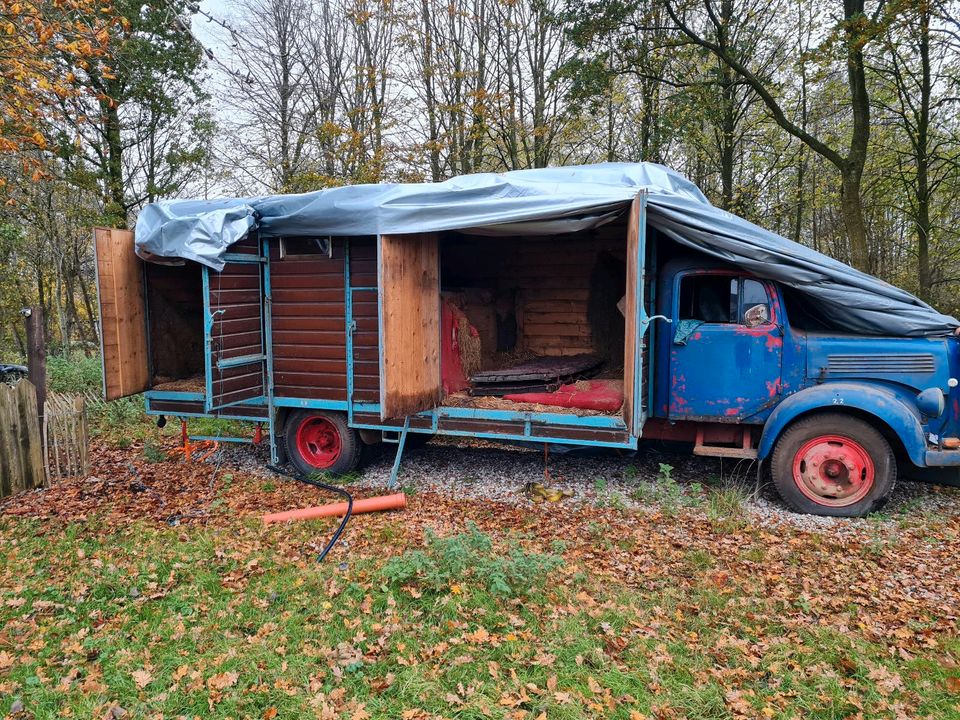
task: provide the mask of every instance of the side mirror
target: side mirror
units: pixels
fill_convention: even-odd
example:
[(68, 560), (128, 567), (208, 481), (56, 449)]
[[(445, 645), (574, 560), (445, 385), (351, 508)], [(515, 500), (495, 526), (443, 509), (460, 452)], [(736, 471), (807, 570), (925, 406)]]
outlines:
[(754, 327), (768, 323), (770, 321), (768, 305), (764, 304), (759, 304), (751, 307), (744, 312), (744, 324), (750, 327)]

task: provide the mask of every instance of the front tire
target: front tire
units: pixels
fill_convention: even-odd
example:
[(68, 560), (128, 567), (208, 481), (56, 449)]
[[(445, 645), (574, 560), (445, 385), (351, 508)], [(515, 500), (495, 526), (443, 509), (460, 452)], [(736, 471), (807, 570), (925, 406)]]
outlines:
[(822, 413), (802, 419), (789, 426), (776, 443), (771, 462), (771, 474), (778, 493), (790, 508), (800, 513), (845, 517), (861, 517), (880, 509), (887, 501), (896, 481), (897, 469), (895, 458), (889, 443), (877, 429), (861, 419), (838, 413)]
[(346, 419), (341, 413), (301, 410), (290, 413), (285, 424), (285, 444), (289, 460), (297, 470), (306, 475), (320, 472), (338, 475), (349, 473), (357, 467), (360, 455), (361, 442), (356, 431), (349, 427)]

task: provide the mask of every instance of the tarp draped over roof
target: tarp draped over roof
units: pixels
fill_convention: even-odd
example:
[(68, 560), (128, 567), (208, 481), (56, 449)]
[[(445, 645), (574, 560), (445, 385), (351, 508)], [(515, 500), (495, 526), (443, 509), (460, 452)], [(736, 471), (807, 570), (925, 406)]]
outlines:
[(335, 188), (304, 194), (216, 200), (167, 200), (145, 206), (136, 226), (136, 250), (141, 256), (191, 259), (220, 271), (227, 248), (255, 228), (264, 237), (290, 236), (394, 234), (451, 230), (482, 234), (556, 234), (594, 227), (607, 222), (644, 189), (648, 194), (648, 223), (682, 244), (735, 264), (759, 276), (780, 282), (805, 294), (842, 329), (857, 333), (903, 336), (947, 335), (960, 324), (904, 291), (711, 205), (701, 191), (683, 176), (661, 165), (646, 163), (609, 163), (590, 165), (465, 175), (440, 183), (360, 185)]

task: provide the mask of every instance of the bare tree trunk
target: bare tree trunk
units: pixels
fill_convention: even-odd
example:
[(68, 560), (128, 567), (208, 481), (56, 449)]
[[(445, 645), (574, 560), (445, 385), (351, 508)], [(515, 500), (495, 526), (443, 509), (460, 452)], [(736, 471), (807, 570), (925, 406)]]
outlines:
[(915, 227), (917, 247), (917, 260), (918, 288), (920, 297), (926, 300), (932, 299), (932, 279), (930, 261), (930, 241), (931, 225), (930, 214), (931, 194), (929, 176), (929, 132), (932, 88), (930, 48), (930, 6), (926, 3), (920, 3), (920, 32), (918, 40), (921, 67), (920, 90), (920, 107), (918, 111), (915, 146), (916, 162), (916, 212)]

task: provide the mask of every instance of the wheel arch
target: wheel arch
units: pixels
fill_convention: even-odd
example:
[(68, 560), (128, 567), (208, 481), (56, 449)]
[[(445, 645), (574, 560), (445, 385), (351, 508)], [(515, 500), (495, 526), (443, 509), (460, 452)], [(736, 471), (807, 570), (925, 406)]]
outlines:
[(762, 460), (769, 458), (778, 439), (788, 427), (798, 420), (822, 413), (835, 413), (846, 414), (866, 421), (878, 430), (891, 446), (896, 456), (909, 458), (912, 463), (921, 467), (925, 465), (926, 444), (919, 414), (908, 402), (907, 397), (891, 388), (864, 383), (829, 383), (808, 388), (790, 396), (778, 405), (765, 424), (758, 449), (758, 458)]

